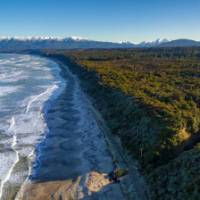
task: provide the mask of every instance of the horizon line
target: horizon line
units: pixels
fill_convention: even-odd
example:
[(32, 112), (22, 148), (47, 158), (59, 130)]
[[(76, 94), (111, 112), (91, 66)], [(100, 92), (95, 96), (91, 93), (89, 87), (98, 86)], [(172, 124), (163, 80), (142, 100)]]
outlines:
[(140, 42), (135, 42), (126, 40), (116, 41), (102, 40), (94, 39), (90, 39), (85, 37), (79, 36), (45, 36), (34, 35), (30, 36), (0, 36), (0, 40), (12, 39), (23, 40), (31, 40), (33, 39), (38, 40), (36, 39), (47, 40), (53, 39), (60, 40), (68, 39), (70, 38), (78, 41), (79, 40), (87, 40), (101, 42), (105, 42), (120, 43), (124, 43), (139, 44), (144, 43), (142, 42), (149, 43), (156, 42), (156, 41), (160, 42), (164, 41), (169, 42), (175, 40), (191, 40), (199, 42), (200, 40), (193, 39), (189, 38), (175, 38), (171, 39), (167, 38), (158, 38), (154, 40), (144, 40)]

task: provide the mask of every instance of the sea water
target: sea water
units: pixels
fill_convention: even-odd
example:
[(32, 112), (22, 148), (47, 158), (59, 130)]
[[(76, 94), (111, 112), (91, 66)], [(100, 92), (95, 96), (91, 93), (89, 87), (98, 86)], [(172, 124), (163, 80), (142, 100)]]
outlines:
[(45, 114), (55, 99), (62, 91), (66, 84), (59, 74), (60, 72), (59, 66), (54, 62), (48, 59), (42, 58), (38, 56), (17, 54), (0, 54), (0, 199), (10, 198), (14, 195), (31, 172), (31, 162), (34, 156), (34, 149), (37, 143), (39, 143), (44, 137), (48, 129), (45, 119)]

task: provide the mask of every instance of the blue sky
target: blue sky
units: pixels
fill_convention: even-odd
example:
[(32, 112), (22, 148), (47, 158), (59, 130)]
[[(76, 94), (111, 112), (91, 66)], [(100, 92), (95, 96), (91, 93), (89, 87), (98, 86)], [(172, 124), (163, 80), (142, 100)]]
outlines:
[(183, 38), (189, 38), (197, 40), (200, 40), (200, 0), (97, 0), (14, 0), (0, 0), (0, 36), (57, 36), (61, 37), (72, 36), (80, 36), (86, 38), (97, 40), (112, 41), (125, 41), (140, 42), (144, 40), (149, 41), (159, 38), (166, 38), (170, 39)]

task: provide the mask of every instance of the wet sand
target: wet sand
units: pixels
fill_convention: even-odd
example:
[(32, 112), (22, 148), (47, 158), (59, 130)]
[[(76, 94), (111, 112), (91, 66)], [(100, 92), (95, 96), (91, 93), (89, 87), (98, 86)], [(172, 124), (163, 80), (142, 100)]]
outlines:
[(61, 75), (66, 79), (67, 83), (65, 90), (52, 106), (47, 115), (47, 123), (49, 130), (49, 132), (41, 143), (39, 143), (36, 149), (36, 158), (33, 164), (33, 169), (28, 181), (24, 184), (19, 193), (17, 198), (21, 200), (66, 199), (102, 199), (117, 200), (124, 199), (119, 184), (113, 184), (108, 181), (107, 174), (113, 170), (113, 162), (104, 137), (102, 131), (99, 127), (87, 98), (81, 90), (77, 78), (66, 68), (64, 68)]

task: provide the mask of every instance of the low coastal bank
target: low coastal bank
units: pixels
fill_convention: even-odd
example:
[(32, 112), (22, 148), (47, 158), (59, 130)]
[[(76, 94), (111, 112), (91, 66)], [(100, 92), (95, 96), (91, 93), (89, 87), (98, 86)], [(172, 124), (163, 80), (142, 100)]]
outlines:
[[(53, 52), (47, 51), (48, 56), (56, 58), (67, 64), (74, 73), (78, 76), (85, 91), (91, 98), (94, 106), (101, 114), (112, 133), (112, 137), (118, 137), (122, 144), (122, 148), (126, 151), (130, 158), (137, 158), (139, 165), (138, 165), (146, 180), (150, 189), (150, 195), (152, 199), (198, 199), (200, 190), (199, 185), (200, 170), (198, 165), (200, 158), (200, 149), (198, 143), (197, 145), (198, 139), (189, 149), (183, 149), (184, 142), (181, 143), (182, 139), (191, 141), (187, 134), (187, 132), (183, 130), (176, 136), (177, 145), (174, 143), (168, 146), (167, 134), (169, 131), (163, 122), (156, 118), (155, 117), (153, 110), (140, 103), (140, 99), (135, 100), (115, 87), (115, 80), (123, 83), (123, 79), (119, 80), (117, 69), (113, 73), (111, 68), (105, 66), (101, 68), (99, 65), (89, 65), (90, 61), (99, 62), (112, 59), (108, 54), (108, 58), (105, 58), (103, 51), (97, 52), (94, 56), (92, 51), (88, 53), (81, 52), (72, 54), (63, 51)], [(108, 75), (114, 81), (107, 84), (104, 81)], [(158, 141), (154, 140), (159, 133), (163, 133), (162, 137), (160, 137)], [(162, 146), (158, 146), (160, 141), (164, 143)], [(98, 58), (98, 53), (101, 55)], [(81, 62), (86, 64), (80, 64)]]
[[(86, 96), (85, 100), (91, 111), (106, 143), (109, 152), (112, 159), (114, 169), (128, 169), (128, 174), (120, 178), (120, 182), (117, 184), (119, 184), (123, 194), (123, 199), (138, 200), (145, 200), (149, 199), (149, 192), (145, 182), (142, 176), (139, 171), (139, 166), (136, 160), (133, 160), (127, 152), (123, 148), (119, 137), (112, 134), (101, 114), (94, 106), (94, 99), (89, 94), (87, 91), (87, 87), (82, 81), (82, 75), (84, 75), (80, 73), (76, 73), (79, 71), (74, 70), (72, 63), (69, 63), (69, 61), (64, 60), (60, 58), (54, 57), (53, 58), (54, 60), (60, 64), (60, 65), (63, 70), (67, 68), (69, 68), (72, 73), (77, 77), (77, 81), (81, 88), (84, 92), (85, 97)], [(93, 181), (95, 182), (95, 178)]]

